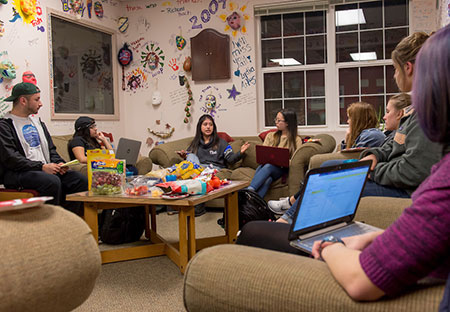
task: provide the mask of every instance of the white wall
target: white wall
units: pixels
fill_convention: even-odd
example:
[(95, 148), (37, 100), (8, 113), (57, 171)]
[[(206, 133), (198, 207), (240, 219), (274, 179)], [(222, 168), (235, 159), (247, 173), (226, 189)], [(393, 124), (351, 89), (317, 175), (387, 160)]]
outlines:
[[(225, 131), (231, 135), (256, 135), (262, 128), (258, 123), (257, 113), (262, 106), (262, 100), (257, 98), (257, 87), (255, 83), (257, 67), (255, 45), (255, 20), (253, 14), (253, 5), (265, 2), (275, 2), (266, 0), (245, 2), (236, 0), (237, 8), (231, 9), (228, 0), (225, 8), (217, 0), (181, 0), (165, 1), (161, 0), (147, 1), (142, 0), (132, 1), (103, 0), (104, 17), (100, 19), (94, 15), (89, 19), (86, 11), (81, 19), (113, 29), (118, 29), (117, 19), (122, 16), (129, 17), (129, 29), (123, 34), (118, 31), (118, 50), (125, 42), (129, 43), (134, 53), (134, 59), (131, 65), (127, 66), (125, 73), (127, 77), (139, 71), (147, 76), (147, 81), (142, 83), (141, 87), (119, 92), (120, 121), (98, 121), (99, 128), (112, 133), (117, 139), (123, 136), (138, 139), (144, 142), (140, 153), (147, 154), (150, 148), (146, 146), (145, 141), (149, 136), (156, 141), (177, 139), (194, 134), (196, 122), (204, 112), (206, 95), (213, 94), (217, 99), (217, 108), (214, 116), (220, 131)], [(7, 110), (7, 103), (1, 100), (11, 93), (12, 86), (21, 80), (22, 73), (27, 70), (34, 72), (38, 81), (44, 106), (38, 114), (46, 122), (52, 134), (67, 134), (73, 132), (73, 121), (52, 121), (50, 117), (50, 76), (48, 46), (47, 8), (52, 8), (66, 14), (74, 14), (69, 12), (64, 13), (62, 1), (55, 0), (37, 1), (37, 5), (42, 8), (42, 15), (37, 15), (35, 21), (42, 21), (38, 24), (24, 21), (20, 19), (10, 22), (13, 18), (12, 10), (18, 0), (9, 0), (8, 4), (0, 6), (0, 18), (4, 23), (4, 36), (0, 38), (0, 52), (9, 54), (0, 57), (0, 61), (9, 58), (17, 66), (17, 78), (13, 80), (4, 80), (0, 85), (0, 112)], [(187, 95), (186, 88), (179, 86), (177, 65), (180, 69), (185, 58), (190, 54), (189, 38), (198, 34), (201, 29), (193, 29), (195, 17), (202, 28), (212, 28), (231, 36), (231, 79), (226, 81), (192, 82), (191, 75), (187, 74), (193, 93), (194, 100), (191, 111), (192, 116), (188, 124), (183, 123), (185, 102)], [(160, 73), (144, 68), (141, 62), (141, 54), (147, 45), (152, 43), (163, 51), (164, 65)], [(220, 18), (220, 14), (229, 15), (235, 10), (249, 16), (245, 23), (246, 33), (239, 32), (234, 36), (230, 30), (225, 31), (226, 23)], [(161, 139), (148, 133), (148, 128), (157, 131), (165, 131), (164, 126), (167, 122), (176, 129), (171, 139)], [(158, 88), (162, 95), (162, 104), (155, 106), (151, 104), (152, 93), (156, 90), (156, 77), (158, 82)], [(436, 14), (420, 11), (420, 21), (426, 26), (428, 20), (436, 20)], [(187, 41), (187, 46), (181, 51), (175, 47), (175, 37), (181, 34)], [(229, 91), (234, 84), (240, 93), (235, 100), (228, 98)], [(239, 68), (241, 73), (248, 72), (248, 80), (237, 74), (238, 66), (234, 61), (246, 61)], [(331, 133), (338, 139), (342, 139), (345, 131)], [(219, 5), (216, 13), (207, 17), (207, 11), (215, 11), (215, 2)], [(118, 80), (121, 87), (122, 73), (120, 69)], [(155, 120), (161, 120), (161, 125), (157, 125)], [(115, 52), (112, 59), (117, 62)], [(441, 5), (442, 9), (446, 9), (446, 5)], [(202, 14), (206, 24), (201, 18)]]

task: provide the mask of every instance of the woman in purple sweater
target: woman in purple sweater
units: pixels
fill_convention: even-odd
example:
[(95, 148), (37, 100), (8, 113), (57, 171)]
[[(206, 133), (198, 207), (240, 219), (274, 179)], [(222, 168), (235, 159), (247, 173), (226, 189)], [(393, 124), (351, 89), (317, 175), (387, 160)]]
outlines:
[(394, 296), (426, 276), (446, 279), (450, 271), (450, 108), (450, 24), (430, 37), (421, 49), (416, 60), (413, 90), (413, 104), (417, 112), (418, 120), (426, 135), (432, 141), (441, 143), (443, 147), (443, 159), (431, 169), (431, 174), (412, 195), (412, 205), (404, 211), (397, 221), (384, 231), (339, 239), (331, 238), (315, 243), (313, 250), (314, 257), (323, 259), (338, 282), (354, 300), (375, 300), (385, 295)]

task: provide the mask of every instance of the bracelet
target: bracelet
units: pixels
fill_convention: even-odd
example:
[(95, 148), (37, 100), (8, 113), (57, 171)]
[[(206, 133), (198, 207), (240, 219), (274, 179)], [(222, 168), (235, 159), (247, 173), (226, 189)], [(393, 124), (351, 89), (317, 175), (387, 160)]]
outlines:
[(322, 256), (322, 252), (323, 248), (322, 247), (323, 243), (328, 242), (335, 244), (333, 243), (342, 243), (345, 247), (345, 244), (343, 240), (341, 238), (332, 236), (333, 235), (328, 235), (330, 236), (326, 236), (321, 242), (319, 246), (319, 251), (320, 259), (323, 260)]

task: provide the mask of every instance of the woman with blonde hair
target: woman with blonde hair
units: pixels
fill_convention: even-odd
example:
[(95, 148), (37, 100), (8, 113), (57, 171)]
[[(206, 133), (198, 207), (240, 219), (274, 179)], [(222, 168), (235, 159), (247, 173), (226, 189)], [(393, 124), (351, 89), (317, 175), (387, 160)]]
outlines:
[(385, 139), (385, 135), (378, 128), (379, 125), (374, 107), (371, 104), (363, 102), (357, 102), (350, 105), (347, 110), (348, 122), (349, 126), (345, 140), (341, 144), (341, 149), (357, 147), (376, 147), (381, 145)]

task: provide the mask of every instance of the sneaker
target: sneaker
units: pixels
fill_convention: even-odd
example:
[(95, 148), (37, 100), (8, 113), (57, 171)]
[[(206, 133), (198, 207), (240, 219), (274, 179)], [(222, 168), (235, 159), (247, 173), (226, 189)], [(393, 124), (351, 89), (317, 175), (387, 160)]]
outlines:
[(206, 212), (205, 205), (203, 204), (199, 204), (194, 207), (195, 211), (195, 217), (198, 217), (204, 215)]
[(268, 206), (270, 210), (276, 214), (285, 214), (283, 213), (291, 207), (291, 205), (289, 199), (289, 197), (284, 197), (286, 198), (280, 198), (280, 200), (269, 200), (268, 202)]

